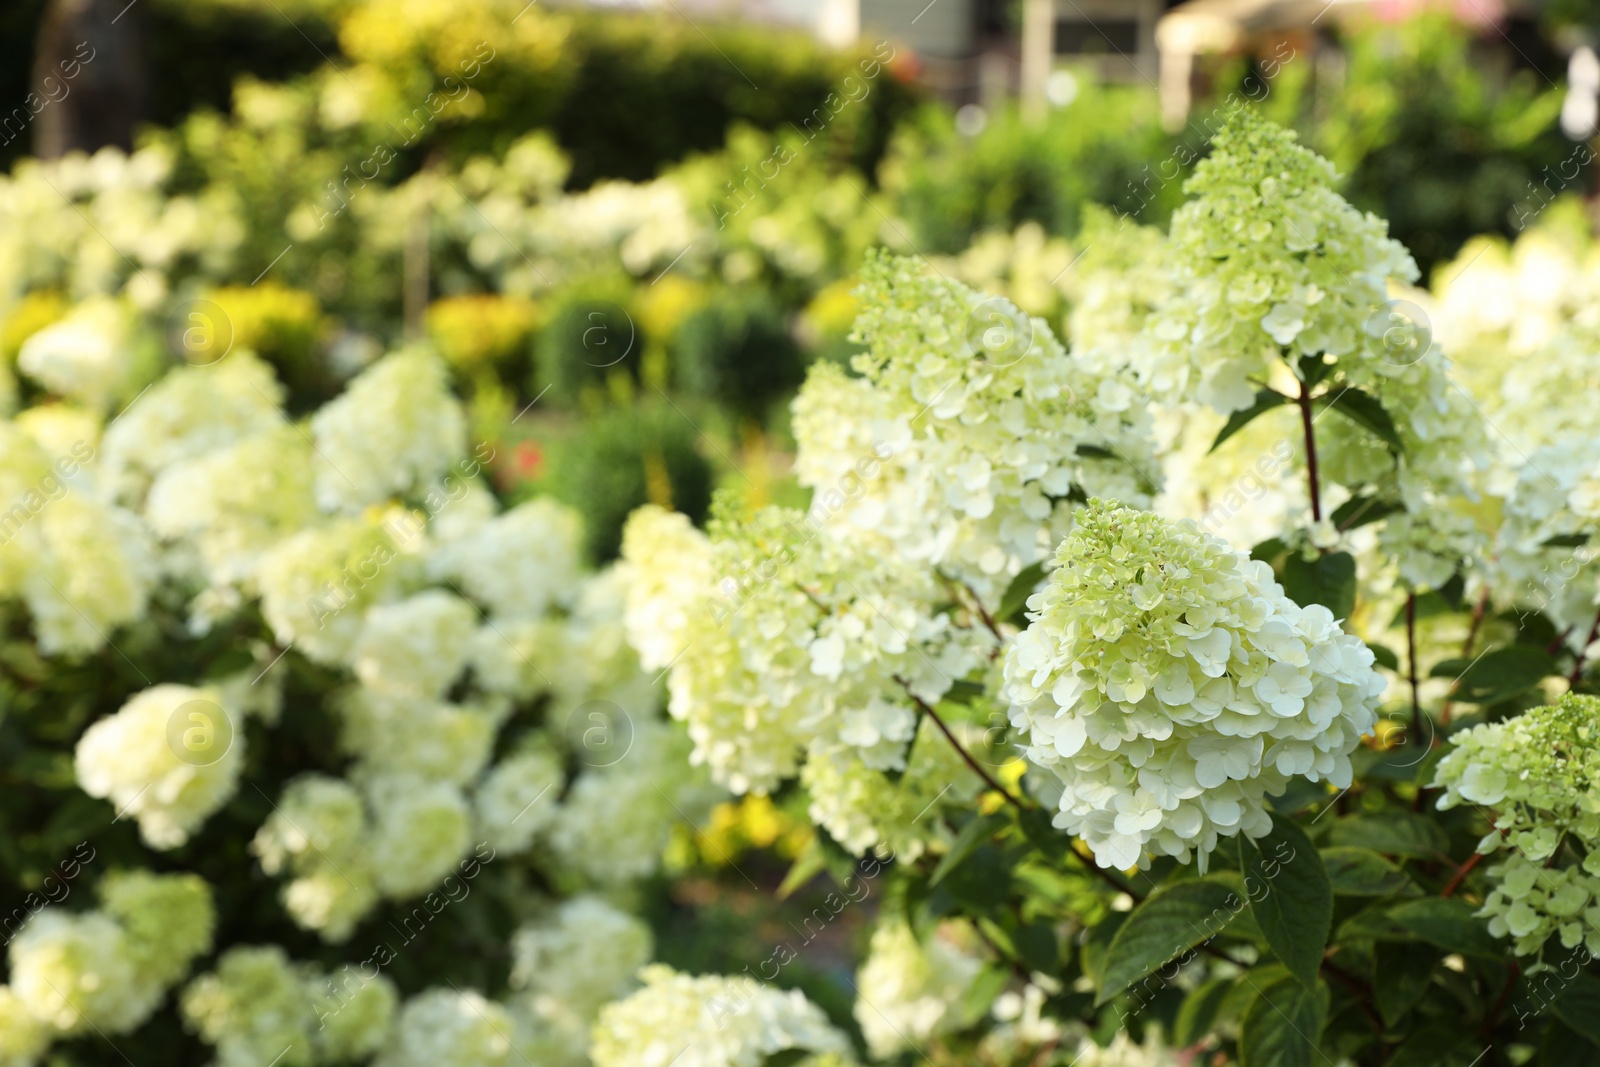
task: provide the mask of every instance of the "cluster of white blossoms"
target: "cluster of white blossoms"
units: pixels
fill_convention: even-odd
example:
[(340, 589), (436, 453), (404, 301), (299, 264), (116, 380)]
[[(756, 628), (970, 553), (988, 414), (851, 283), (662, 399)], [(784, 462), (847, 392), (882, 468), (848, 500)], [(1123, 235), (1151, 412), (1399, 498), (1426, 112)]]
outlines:
[(876, 253), (862, 270), (861, 309), (853, 337), (869, 347), (851, 361), (858, 378), (827, 362), (815, 365), (793, 406), (797, 478), (813, 491), (812, 520), (856, 537), (865, 534), (905, 561), (934, 566), (972, 587), (990, 607), (1020, 569), (1045, 557), (1069, 527), (1074, 503), (1099, 494), (1147, 504), (1157, 478), (1145, 401), (1129, 373), (1091, 364), (1065, 352), (1042, 319), (1028, 317), (1003, 297), (987, 297), (941, 277), (932, 277), (920, 262)]
[(796, 1049), (818, 1054), (808, 1067), (847, 1067), (850, 1054), (849, 1040), (798, 990), (783, 991), (745, 976), (688, 976), (658, 963), (642, 969), (643, 988), (601, 1010), (590, 1052), (594, 1067), (759, 1067), (772, 1055)]
[(1185, 522), (1173, 524), (1149, 514), (1096, 501), (1079, 512), (1077, 528), (1060, 544), (1047, 585), (1028, 600), (1030, 625), (1006, 650), (1004, 696), (1010, 701), (1012, 723), (1025, 733), (1029, 761), (1056, 776), (1061, 786), (1055, 825), (1085, 839), (1100, 866), (1125, 869), (1148, 864), (1150, 852), (1187, 859), (1197, 853), (1202, 869), (1221, 836), (1266, 834), (1271, 828), (1264, 797), (1281, 792), (1295, 775), (1347, 787), (1353, 778), (1349, 755), (1374, 724), (1377, 700), (1386, 683), (1373, 667), (1374, 654), (1319, 605), (1300, 607), (1287, 598), (1267, 567)]
[(513, 1014), (529, 1017), (549, 1035), (541, 1049), (551, 1067), (579, 1066), (586, 1063), (591, 1029), (602, 1006), (631, 992), (636, 987), (638, 971), (652, 958), (653, 938), (645, 922), (587, 893), (565, 901), (543, 918), (519, 927), (512, 939), (513, 968), (509, 982), (515, 991), (508, 1004)]
[(1431, 310), (1435, 334), (1452, 355), (1486, 417), (1511, 446), (1502, 458), (1514, 462), (1540, 448), (1586, 437), (1593, 431), (1587, 399), (1600, 384), (1600, 248), (1595, 242), (1588, 219), (1576, 201), (1550, 208), (1509, 247), (1500, 237), (1481, 237), (1466, 243), (1453, 262), (1441, 266), (1435, 275)]
[[(1184, 189), (1194, 197), (1175, 214), (1166, 248), (1179, 291), (1149, 316), (1134, 362), (1154, 395), (1175, 402), (1194, 399), (1224, 414), (1250, 408), (1263, 386), (1293, 396), (1327, 378), (1317, 404), (1344, 417), (1317, 421), (1317, 444), (1324, 482), (1395, 501), (1404, 507), (1379, 533), (1384, 550), (1395, 559), (1403, 579), (1413, 588), (1437, 587), (1481, 553), (1487, 538), (1457, 505), (1477, 499), (1477, 481), (1494, 460), (1486, 426), (1469, 395), (1457, 384), (1421, 310), (1390, 300), (1388, 284), (1414, 282), (1418, 268), (1381, 219), (1354, 208), (1333, 191), (1333, 165), (1295, 141), (1295, 135), (1242, 108), (1233, 113)], [(1382, 439), (1391, 424), (1394, 441)]]
[(0, 422), (0, 599), (19, 599), (27, 605), (41, 651), (47, 654), (84, 654), (103, 648), (109, 632), (139, 618), (146, 609), (155, 569), (149, 536), (133, 515), (81, 488), (85, 467), (95, 459), (94, 422), (67, 448), (51, 447), (32, 436), (40, 429), (40, 420)]
[(886, 1060), (907, 1049), (920, 1049), (940, 1035), (970, 1027), (985, 1005), (964, 1004), (966, 994), (984, 966), (984, 959), (955, 940), (964, 933), (972, 941), (972, 934), (953, 923), (922, 942), (905, 919), (892, 918), (881, 921), (873, 933), (868, 955), (857, 974), (858, 995), (854, 1013), (872, 1056)]
[(1404, 248), (1388, 236), (1385, 222), (1355, 209), (1332, 190), (1336, 175), (1331, 163), (1296, 143), (1294, 134), (1239, 107), (1213, 139), (1211, 154), (1199, 163), (1184, 188), (1193, 198), (1174, 214), (1167, 248), (1180, 291), (1149, 319), (1142, 372), (1155, 394), (1178, 401), (1192, 396), (1222, 411), (1247, 409), (1256, 395), (1251, 378), (1264, 378), (1281, 355), (1375, 358), (1374, 342), (1362, 328), (1374, 309), (1386, 304), (1386, 279), (1415, 280), (1418, 269)]
[[(810, 798), (809, 816), (851, 854), (862, 855), (869, 851), (907, 863), (916, 861), (944, 831), (935, 804), (946, 803), (955, 808), (969, 807), (983, 786), (933, 724), (925, 719), (918, 727), (904, 771), (896, 778), (865, 764), (847, 746), (813, 746), (800, 776)], [(957, 722), (956, 735), (968, 752), (984, 756), (983, 734)]]
[(7, 314), (22, 295), (33, 290), (54, 290), (80, 297), (124, 291), (143, 307), (155, 303), (167, 293), (179, 264), (196, 263), (204, 272), (225, 266), (245, 233), (234, 207), (216, 194), (170, 196), (166, 189), (173, 168), (170, 151), (148, 146), (130, 154), (107, 146), (88, 156), (74, 151), (52, 161), (24, 160), (0, 180), (0, 315)]
[(179, 846), (234, 794), (245, 753), (242, 716), (226, 707), (220, 690), (163, 683), (136, 694), (118, 712), (93, 724), (79, 739), (75, 757), (76, 777), (87, 794), (110, 800), (120, 815), (135, 815), (146, 843), (163, 850)]
[(113, 873), (101, 883), (99, 909), (74, 914), (50, 907), (33, 916), (9, 945), (10, 984), (0, 987), (0, 1054), (7, 1067), (31, 1067), (54, 1039), (96, 1032), (113, 1035), (130, 1032), (146, 1020), (196, 957), (210, 951), (215, 921), (210, 889), (196, 874), (158, 875), (138, 871)]
[[(768, 507), (748, 516), (724, 516), (714, 523), (711, 538), (686, 529), (679, 518), (652, 507), (635, 512), (624, 532), (623, 557), (639, 580), (629, 594), (628, 621), (679, 619), (684, 625), (671, 635), (645, 634), (639, 644), (665, 652), (670, 646), (670, 713), (688, 723), (696, 762), (708, 765), (714, 778), (738, 792), (768, 790), (797, 773), (806, 751), (842, 747), (873, 770), (901, 770), (917, 724), (917, 701), (935, 705), (957, 680), (984, 662), (994, 635), (963, 627), (934, 609), (947, 592), (925, 566), (874, 551), (869, 544), (816, 528), (800, 512)], [(717, 584), (684, 590), (658, 576), (682, 554), (687, 573), (711, 573)], [(678, 597), (669, 608), (651, 602), (661, 595)]]
[(1600, 698), (1568, 694), (1557, 705), (1535, 708), (1507, 720), (1480, 725), (1451, 736), (1452, 747), (1435, 769), (1435, 784), (1445, 790), (1437, 803), (1442, 810), (1468, 803), (1491, 810), (1493, 830), (1479, 842), (1478, 852), (1502, 857), (1487, 870), (1494, 885), (1481, 910), (1493, 935), (1511, 938), (1518, 956), (1538, 955), (1553, 935), (1566, 950), (1582, 945), (1591, 954), (1600, 953), (1600, 735)]
[(292, 962), (278, 946), (236, 946), (223, 953), (214, 970), (198, 977), (185, 988), (181, 1007), (186, 1023), (215, 1048), (217, 1067), (248, 1067), (273, 1062), (295, 1067), (363, 1061), (376, 1052), (388, 1034), (399, 997), (387, 977), (352, 975), (353, 980), (338, 984), (313, 965)]
[(1506, 497), (1493, 560), (1486, 570), (1496, 601), (1515, 610), (1543, 612), (1555, 623), (1573, 653), (1585, 654), (1600, 600), (1600, 552), (1594, 537), (1600, 530), (1600, 441), (1591, 429), (1563, 444), (1540, 447), (1525, 458)]

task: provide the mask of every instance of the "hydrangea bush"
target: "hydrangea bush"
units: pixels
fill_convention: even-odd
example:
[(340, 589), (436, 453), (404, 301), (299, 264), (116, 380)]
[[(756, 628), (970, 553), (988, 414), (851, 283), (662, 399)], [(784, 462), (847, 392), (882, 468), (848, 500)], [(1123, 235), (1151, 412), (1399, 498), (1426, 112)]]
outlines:
[[(1580, 295), (1501, 312), (1447, 328), (1475, 264), (1452, 267), (1432, 298), (1385, 224), (1342, 200), (1331, 165), (1246, 110), (1214, 138), (1168, 234), (1095, 214), (1081, 263), (1038, 232), (992, 238), (954, 262), (865, 254), (849, 362), (814, 364), (792, 407), (798, 508), (733, 475), (703, 529), (661, 503), (633, 512), (615, 565), (591, 567), (578, 516), (546, 497), (506, 501), (491, 478), (498, 449), (460, 398), (437, 336), (341, 363), (324, 398), (243, 342), (216, 359), (174, 361), (155, 324), (180, 295), (161, 273), (183, 257), (226, 253), (226, 240), (159, 196), (160, 157), (133, 156), (131, 176), (85, 171), (76, 194), (94, 211), (120, 180), (138, 190), (139, 263), (23, 262), (29, 235), (10, 243), (0, 437), (0, 765), (5, 864), (45, 894), (7, 919), (0, 1067), (128, 1062), (407, 1067), (848, 1067), (855, 1064), (1090, 1065), (1569, 1064), (1600, 1057), (1600, 802), (1595, 675), (1600, 452), (1567, 379), (1527, 367), (1547, 347), (1590, 378), (1599, 360)], [(753, 893), (823, 886), (817, 907), (741, 970), (689, 967), (651, 901), (727, 800), (804, 814), (793, 869)], [(671, 183), (566, 196), (536, 145), (467, 180), (555, 246), (521, 201), (550, 198), (540, 213), (651, 268), (677, 245)], [(856, 961), (808, 997), (790, 964), (850, 951)], [(532, 287), (499, 251), (479, 264), (518, 299)], [(575, 209), (628, 216), (610, 235)]]

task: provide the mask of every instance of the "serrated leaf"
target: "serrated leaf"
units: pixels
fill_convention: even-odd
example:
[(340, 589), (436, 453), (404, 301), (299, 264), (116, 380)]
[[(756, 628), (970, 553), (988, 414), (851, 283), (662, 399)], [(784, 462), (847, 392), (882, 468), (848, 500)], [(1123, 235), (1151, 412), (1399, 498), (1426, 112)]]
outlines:
[(1289, 548), (1286, 542), (1279, 538), (1267, 538), (1253, 547), (1250, 554), (1252, 559), (1264, 562), (1275, 567), (1280, 559), (1288, 552)]
[(1009, 584), (1002, 597), (998, 612), (996, 617), (998, 621), (1013, 623), (1020, 626), (1026, 626), (1026, 602), (1044, 577), (1045, 567), (1042, 561), (1023, 568)]
[(1336, 529), (1343, 531), (1359, 528), (1403, 510), (1403, 505), (1394, 501), (1383, 500), (1373, 495), (1354, 496), (1332, 512), (1330, 519)]
[(1239, 1052), (1241, 1067), (1312, 1067), (1323, 1062), (1318, 1045), (1331, 998), (1327, 986), (1320, 982), (1308, 989), (1292, 977), (1259, 990), (1242, 1021)]
[(1274, 955), (1308, 988), (1316, 984), (1332, 918), (1333, 892), (1325, 866), (1314, 845), (1296, 825), (1281, 815), (1272, 816), (1272, 832), (1258, 839), (1240, 838), (1241, 867), (1251, 914)]
[(1284, 562), (1281, 580), (1286, 594), (1299, 605), (1319, 604), (1328, 608), (1338, 620), (1347, 618), (1353, 609), (1356, 595), (1356, 565), (1354, 557), (1346, 552), (1330, 552), (1308, 561), (1298, 553), (1291, 553)]
[(1475, 915), (1476, 907), (1458, 898), (1421, 898), (1396, 905), (1387, 911), (1390, 921), (1422, 940), (1450, 952), (1504, 959), (1508, 944), (1489, 933), (1485, 920)]
[(936, 868), (929, 882), (930, 887), (939, 885), (953, 871), (970, 857), (977, 848), (989, 840), (1006, 822), (1005, 816), (999, 813), (974, 817), (962, 829)]
[(1557, 672), (1554, 659), (1543, 650), (1526, 645), (1513, 645), (1489, 652), (1474, 660), (1456, 658), (1440, 662), (1430, 672), (1430, 677), (1458, 679), (1453, 699), (1465, 703), (1494, 704), (1508, 699), (1537, 685), (1545, 678)]
[(1208, 450), (1212, 453), (1229, 438), (1237, 433), (1256, 418), (1268, 411), (1290, 403), (1290, 398), (1274, 390), (1264, 388), (1258, 391), (1251, 407), (1232, 413)]
[(1561, 1022), (1595, 1045), (1600, 1045), (1600, 980), (1580, 972), (1566, 985), (1552, 1003), (1552, 1011)]
[(1383, 854), (1435, 859), (1447, 852), (1448, 841), (1443, 830), (1435, 822), (1414, 813), (1403, 811), (1390, 811), (1382, 815), (1360, 816), (1338, 819), (1331, 833), (1331, 844), (1364, 848)]
[(1339, 846), (1321, 850), (1321, 855), (1331, 885), (1335, 894), (1349, 896), (1380, 896), (1397, 892), (1409, 885), (1409, 879), (1400, 868), (1375, 851), (1358, 847)]
[(1225, 928), (1244, 906), (1244, 901), (1229, 883), (1214, 877), (1174, 883), (1160, 887), (1132, 911), (1117, 932), (1108, 949), (1095, 1005), (1101, 1004)]
[(1319, 407), (1332, 409), (1371, 432), (1398, 454), (1405, 449), (1391, 416), (1376, 397), (1356, 387), (1346, 387), (1334, 393), (1317, 398), (1312, 402)]
[(1214, 1030), (1221, 1015), (1222, 1008), (1235, 981), (1233, 978), (1212, 978), (1187, 995), (1179, 1009), (1174, 1025), (1173, 1037), (1177, 1047), (1185, 1048), (1193, 1045)]

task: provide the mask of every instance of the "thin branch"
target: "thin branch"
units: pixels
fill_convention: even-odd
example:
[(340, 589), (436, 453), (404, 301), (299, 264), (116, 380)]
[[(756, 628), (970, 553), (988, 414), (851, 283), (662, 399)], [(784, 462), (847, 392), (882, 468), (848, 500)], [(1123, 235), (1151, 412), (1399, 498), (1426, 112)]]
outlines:
[(963, 581), (962, 586), (971, 597), (973, 605), (985, 625), (1002, 644), (1004, 639), (996, 621), (985, 607), (976, 591), (967, 583)]
[(910, 690), (909, 684), (902, 678), (896, 677), (896, 681), (900, 683), (923, 714), (931, 719), (968, 766), (977, 775), (993, 790), (1000, 793), (1006, 800), (1020, 811), (1028, 810), (1026, 806), (995, 780), (988, 772), (984, 770), (964, 747), (933, 708)]
[(1462, 883), (1466, 877), (1484, 859), (1484, 853), (1475, 853), (1457, 868), (1450, 880), (1441, 892), (1441, 898), (1449, 898)]
[(1322, 517), (1321, 509), (1318, 464), (1314, 437), (1312, 403), (1309, 386), (1303, 379), (1300, 383), (1300, 391), (1297, 401), (1301, 414), (1307, 461), (1307, 469), (1312, 517), (1314, 522), (1320, 522)]
[(1416, 627), (1416, 593), (1412, 592), (1407, 595), (1405, 611), (1408, 657), (1407, 667), (1412, 700), (1412, 712), (1409, 730), (1411, 740), (1415, 743), (1421, 741), (1421, 714), (1417, 654)]

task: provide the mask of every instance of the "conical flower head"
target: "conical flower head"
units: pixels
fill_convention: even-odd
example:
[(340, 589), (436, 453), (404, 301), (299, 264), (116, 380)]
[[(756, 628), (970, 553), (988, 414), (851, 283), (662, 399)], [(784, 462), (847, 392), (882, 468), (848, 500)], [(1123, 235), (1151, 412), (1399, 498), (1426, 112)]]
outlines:
[(1300, 607), (1287, 598), (1266, 564), (1250, 559), (1187, 521), (1177, 524), (1111, 503), (1093, 501), (1078, 513), (1076, 529), (1060, 544), (1048, 585), (1029, 600), (1031, 624), (1008, 649), (1003, 672), (1013, 723), (1027, 735), (1029, 760), (1060, 779), (1057, 826), (1086, 839), (1101, 866), (1142, 867), (1149, 851), (1184, 858), (1197, 851), (1202, 864), (1221, 836), (1265, 834), (1271, 826), (1263, 798), (1281, 792), (1295, 775), (1344, 787), (1351, 781), (1350, 753), (1372, 725), (1383, 680), (1373, 669), (1373, 653), (1319, 605)]
[(1262, 375), (1274, 358), (1309, 356), (1356, 357), (1383, 354), (1381, 336), (1369, 336), (1368, 324), (1387, 307), (1386, 280), (1414, 281), (1418, 271), (1407, 250), (1389, 237), (1383, 220), (1354, 208), (1332, 189), (1336, 174), (1329, 162), (1298, 143), (1294, 134), (1240, 107), (1214, 139), (1212, 155), (1200, 162), (1184, 189), (1194, 198), (1174, 214), (1171, 230), (1173, 260), (1184, 295), (1155, 316), (1149, 327), (1150, 348), (1142, 369), (1156, 393), (1181, 398), (1198, 385), (1199, 399), (1223, 411), (1246, 409), (1255, 395), (1248, 378)]

